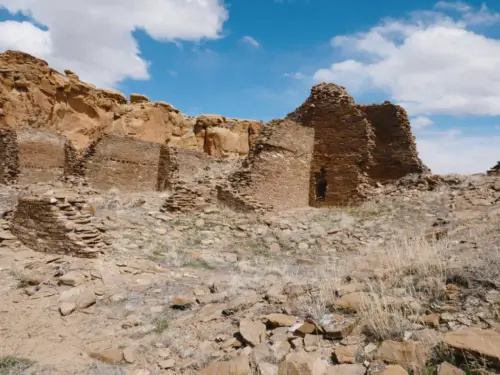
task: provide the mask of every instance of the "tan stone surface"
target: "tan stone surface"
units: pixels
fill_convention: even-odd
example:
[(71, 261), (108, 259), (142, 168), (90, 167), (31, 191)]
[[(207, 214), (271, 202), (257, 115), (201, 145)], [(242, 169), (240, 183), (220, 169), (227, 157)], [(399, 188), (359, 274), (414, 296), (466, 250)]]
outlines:
[(214, 363), (208, 366), (199, 372), (199, 375), (251, 375), (248, 357), (241, 356), (229, 361), (221, 362)]
[[(123, 94), (110, 90), (99, 89), (92, 85), (79, 80), (77, 74), (67, 71), (65, 76), (50, 68), (46, 62), (23, 52), (7, 51), (0, 55), (0, 101), (2, 105), (3, 123), (15, 129), (26, 126), (58, 133), (67, 137), (78, 150), (83, 150), (92, 140), (97, 138), (105, 132), (151, 142), (168, 143), (204, 152), (204, 144), (208, 144), (212, 154), (223, 156), (235, 156), (244, 155), (248, 152), (249, 146), (262, 126), (262, 122), (245, 120), (229, 119), (217, 124), (210, 124), (212, 129), (204, 142), (205, 134), (201, 135), (195, 132), (196, 119), (183, 114), (171, 105), (163, 102), (153, 103), (143, 94), (132, 94), (129, 102)], [(219, 126), (223, 131), (213, 130)]]
[(484, 330), (477, 328), (470, 328), (448, 333), (443, 335), (442, 342), (456, 349), (463, 350), (470, 353), (487, 357), (491, 357), (496, 359), (500, 359), (500, 333), (493, 330)]

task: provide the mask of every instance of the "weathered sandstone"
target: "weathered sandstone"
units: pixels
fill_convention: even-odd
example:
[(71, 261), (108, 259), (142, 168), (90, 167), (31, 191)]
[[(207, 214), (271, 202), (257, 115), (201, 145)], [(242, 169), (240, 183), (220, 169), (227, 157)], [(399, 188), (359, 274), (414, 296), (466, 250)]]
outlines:
[[(251, 121), (221, 118), (220, 122), (209, 122), (185, 115), (168, 103), (150, 101), (145, 95), (131, 93), (129, 101), (123, 94), (111, 90), (99, 89), (92, 85), (81, 81), (75, 73), (67, 70), (64, 75), (50, 68), (46, 62), (25, 53), (14, 51), (6, 51), (0, 55), (0, 122), (16, 130), (27, 127), (57, 133), (68, 138), (77, 150), (83, 150), (93, 141), (105, 134), (113, 134), (150, 142), (167, 143), (202, 152), (206, 149), (209, 154), (228, 157), (246, 155), (250, 144), (263, 125), (261, 121)], [(203, 123), (205, 127), (200, 132), (198, 123)]]

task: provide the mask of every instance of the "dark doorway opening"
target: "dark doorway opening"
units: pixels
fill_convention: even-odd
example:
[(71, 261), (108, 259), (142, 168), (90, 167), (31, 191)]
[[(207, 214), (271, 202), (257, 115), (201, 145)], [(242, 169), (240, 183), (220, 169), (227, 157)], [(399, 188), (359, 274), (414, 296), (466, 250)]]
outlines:
[(326, 175), (327, 172), (325, 167), (322, 167), (319, 173), (316, 173), (316, 201), (320, 200), (324, 201), (326, 198), (326, 194), (328, 185)]

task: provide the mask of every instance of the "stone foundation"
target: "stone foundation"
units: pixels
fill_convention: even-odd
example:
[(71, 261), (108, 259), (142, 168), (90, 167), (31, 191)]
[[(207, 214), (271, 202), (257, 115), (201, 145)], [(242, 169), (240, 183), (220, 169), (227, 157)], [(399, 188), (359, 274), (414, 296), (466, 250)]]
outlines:
[(19, 198), (19, 202), (10, 225), (11, 232), (25, 245), (34, 250), (48, 253), (63, 254), (81, 257), (95, 257), (104, 250), (105, 245), (102, 241), (103, 228), (98, 228), (92, 224), (92, 216), (86, 209), (85, 201), (78, 197), (67, 197), (55, 194), (54, 196), (24, 196)]

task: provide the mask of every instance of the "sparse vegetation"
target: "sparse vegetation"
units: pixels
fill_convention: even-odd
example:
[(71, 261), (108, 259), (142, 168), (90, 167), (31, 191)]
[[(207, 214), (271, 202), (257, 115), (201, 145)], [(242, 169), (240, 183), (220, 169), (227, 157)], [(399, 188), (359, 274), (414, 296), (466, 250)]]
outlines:
[(159, 334), (163, 333), (165, 331), (169, 328), (171, 318), (165, 315), (161, 315), (154, 318), (152, 322), (155, 326), (155, 332)]
[(4, 357), (0, 357), (0, 375), (23, 375), (24, 371), (28, 369), (34, 365), (34, 362), (28, 359), (12, 356), (6, 356)]

